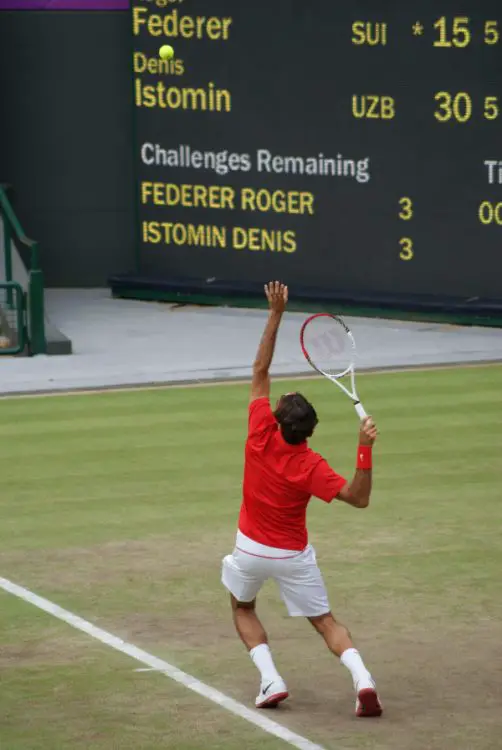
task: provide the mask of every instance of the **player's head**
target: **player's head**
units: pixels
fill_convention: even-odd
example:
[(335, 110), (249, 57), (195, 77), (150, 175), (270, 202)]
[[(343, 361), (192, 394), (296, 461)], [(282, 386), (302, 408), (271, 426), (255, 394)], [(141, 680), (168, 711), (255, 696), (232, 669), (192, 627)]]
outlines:
[(297, 445), (305, 441), (311, 437), (318, 422), (317, 414), (314, 408), (306, 398), (298, 393), (289, 393), (279, 398), (274, 415), (280, 427), (282, 436), (286, 442), (293, 445)]

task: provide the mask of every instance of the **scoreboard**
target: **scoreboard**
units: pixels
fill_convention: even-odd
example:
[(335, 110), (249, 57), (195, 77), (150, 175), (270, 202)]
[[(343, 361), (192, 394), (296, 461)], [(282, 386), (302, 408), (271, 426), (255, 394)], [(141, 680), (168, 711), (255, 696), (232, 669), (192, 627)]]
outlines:
[[(364, 0), (339, 3), (329, 0), (134, 0), (132, 6), (133, 76), (140, 274), (157, 282), (171, 279), (251, 285), (275, 278), (322, 295), (350, 294), (384, 300), (390, 296), (502, 300), (502, 3), (498, 0), (412, 0), (408, 2)], [(171, 61), (161, 61), (157, 50), (169, 43), (176, 53)]]

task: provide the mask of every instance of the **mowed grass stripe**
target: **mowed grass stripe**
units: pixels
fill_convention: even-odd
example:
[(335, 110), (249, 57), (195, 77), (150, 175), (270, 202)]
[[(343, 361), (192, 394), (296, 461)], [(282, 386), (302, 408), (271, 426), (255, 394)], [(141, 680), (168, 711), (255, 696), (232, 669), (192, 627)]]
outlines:
[[(4, 488), (3, 499), (11, 507), (3, 529), (15, 527), (17, 513), (29, 512), (33, 498), (44, 496), (44, 525), (49, 526), (54, 516), (64, 510), (106, 518), (109, 514), (100, 505), (126, 499), (129, 514), (135, 518), (159, 516), (171, 496), (188, 499), (195, 513), (188, 513), (188, 519), (198, 518), (200, 505), (219, 495), (233, 498), (237, 504), (240, 492), (246, 419), (247, 387), (241, 385), (222, 388), (124, 392), (69, 397), (3, 401), (0, 405), (4, 429), (9, 438), (5, 442), (0, 460)], [(403, 492), (410, 488), (425, 494), (438, 478), (483, 484), (486, 472), (497, 470), (499, 414), (494, 410), (502, 368), (400, 373), (362, 378), (369, 405), (377, 415), (382, 434), (376, 448), (375, 496), (397, 479)], [(332, 460), (338, 470), (350, 476), (353, 465), (357, 426), (349, 404), (329, 382), (308, 380), (282, 384), (276, 395), (290, 387), (301, 387), (317, 406), (322, 420), (312, 445)], [(477, 392), (468, 391), (476, 383)], [(460, 396), (472, 400), (468, 404)]]

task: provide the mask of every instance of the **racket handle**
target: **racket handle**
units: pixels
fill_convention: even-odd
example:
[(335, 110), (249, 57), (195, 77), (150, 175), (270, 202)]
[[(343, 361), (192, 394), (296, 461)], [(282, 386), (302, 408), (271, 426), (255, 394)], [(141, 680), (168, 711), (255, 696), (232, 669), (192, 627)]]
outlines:
[(360, 402), (356, 402), (354, 405), (356, 411), (361, 421), (365, 419), (368, 416), (365, 410)]

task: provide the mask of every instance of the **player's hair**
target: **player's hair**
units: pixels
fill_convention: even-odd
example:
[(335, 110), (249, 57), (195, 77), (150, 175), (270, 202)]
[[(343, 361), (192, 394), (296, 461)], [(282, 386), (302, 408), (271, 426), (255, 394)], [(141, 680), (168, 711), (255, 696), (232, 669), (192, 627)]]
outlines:
[(293, 393), (282, 396), (274, 415), (280, 427), (282, 436), (287, 443), (294, 445), (300, 444), (307, 440), (313, 433), (315, 428), (318, 423), (318, 418), (315, 409), (305, 397), (298, 393)]

